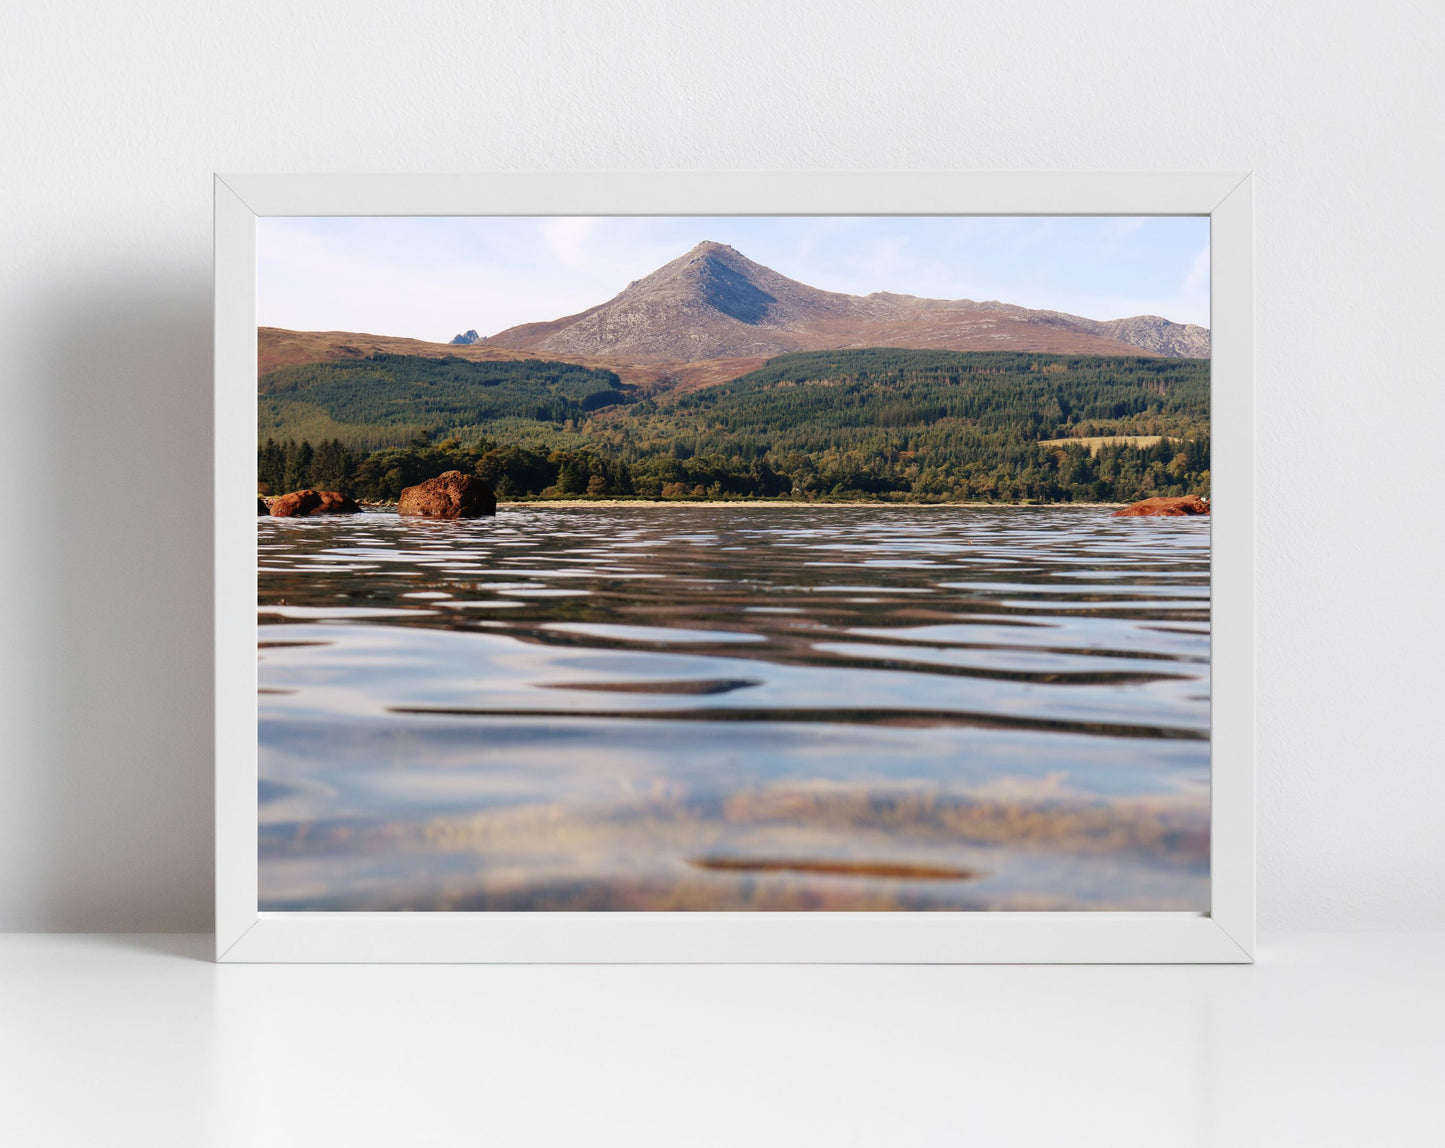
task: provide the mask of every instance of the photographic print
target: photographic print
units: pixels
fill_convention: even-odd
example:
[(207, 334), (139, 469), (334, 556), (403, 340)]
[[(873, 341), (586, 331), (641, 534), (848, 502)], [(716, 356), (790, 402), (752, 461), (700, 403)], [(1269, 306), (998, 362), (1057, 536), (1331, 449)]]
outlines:
[(1210, 911), (1210, 217), (1163, 216), (276, 216), (257, 219), (258, 907), (264, 911)]

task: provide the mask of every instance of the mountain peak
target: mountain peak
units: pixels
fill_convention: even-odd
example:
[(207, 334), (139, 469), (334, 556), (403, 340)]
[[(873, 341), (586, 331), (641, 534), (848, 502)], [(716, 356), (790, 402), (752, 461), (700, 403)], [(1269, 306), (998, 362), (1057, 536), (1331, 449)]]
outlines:
[[(679, 278), (699, 283), (709, 274), (736, 274), (761, 287), (765, 280), (775, 280), (780, 283), (792, 283), (764, 266), (753, 262), (731, 246), (710, 240), (701, 242), (682, 255), (630, 285), (628, 290), (644, 283), (650, 291), (665, 282)], [(802, 284), (794, 285), (803, 289)]]
[(994, 302), (928, 299), (885, 292), (857, 296), (822, 290), (789, 278), (751, 260), (727, 244), (705, 239), (682, 255), (631, 284), (611, 300), (572, 316), (508, 329), (485, 341), (492, 345), (549, 354), (624, 357), (637, 361), (684, 361), (772, 356), (791, 351), (876, 346), (946, 350), (1003, 350), (1106, 355), (1156, 354), (1201, 357), (1209, 355), (1207, 330), (1148, 317), (1103, 322)]

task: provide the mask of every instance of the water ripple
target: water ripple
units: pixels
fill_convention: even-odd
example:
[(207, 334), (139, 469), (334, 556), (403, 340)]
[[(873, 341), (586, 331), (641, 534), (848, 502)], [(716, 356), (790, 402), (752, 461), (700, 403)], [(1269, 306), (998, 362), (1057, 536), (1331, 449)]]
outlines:
[(556, 507), (504, 507), (494, 520), (424, 523), (371, 512), (343, 519), (259, 519), (261, 904), (269, 909), (831, 909), (1208, 908), (1209, 520), (1113, 519), (1100, 510), (699, 505)]

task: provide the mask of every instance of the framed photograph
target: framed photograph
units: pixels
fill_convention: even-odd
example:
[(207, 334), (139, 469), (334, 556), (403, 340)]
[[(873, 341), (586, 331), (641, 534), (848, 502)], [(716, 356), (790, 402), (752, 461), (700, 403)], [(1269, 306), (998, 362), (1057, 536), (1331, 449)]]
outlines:
[(215, 183), (216, 956), (223, 961), (1249, 962), (1254, 946), (1253, 794), (1252, 191), (1247, 173), (728, 173), (218, 176)]

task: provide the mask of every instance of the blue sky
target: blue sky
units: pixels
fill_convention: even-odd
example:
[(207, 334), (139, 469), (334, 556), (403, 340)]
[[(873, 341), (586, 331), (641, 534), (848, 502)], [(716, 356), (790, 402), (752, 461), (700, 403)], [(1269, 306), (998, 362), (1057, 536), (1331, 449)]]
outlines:
[(731, 217), (422, 217), (262, 218), (258, 226), (259, 324), (302, 330), (342, 330), (443, 341), (472, 327), (487, 336), (518, 323), (553, 319), (598, 304), (705, 239), (728, 243), (756, 262), (815, 287), (858, 294), (882, 290), (935, 298), (993, 300), (1104, 319), (1151, 314), (1209, 326), (1208, 217)]

